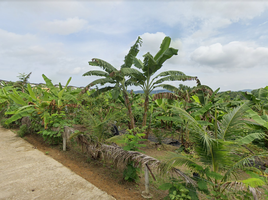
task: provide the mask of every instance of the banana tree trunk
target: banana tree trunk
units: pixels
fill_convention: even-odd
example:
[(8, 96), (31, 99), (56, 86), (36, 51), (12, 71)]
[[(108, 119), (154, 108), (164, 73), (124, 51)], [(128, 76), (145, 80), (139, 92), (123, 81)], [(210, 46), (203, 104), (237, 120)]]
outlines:
[[(146, 126), (147, 117), (148, 107), (149, 102), (149, 98), (146, 94), (144, 105), (144, 110), (143, 121), (142, 125), (143, 127)], [(145, 140), (146, 139), (148, 139), (149, 133), (150, 132), (146, 132)]]
[(130, 119), (130, 129), (134, 129), (135, 128), (135, 124), (134, 117), (133, 117), (131, 105), (127, 94), (125, 92), (124, 94), (126, 106), (128, 110), (128, 112)]

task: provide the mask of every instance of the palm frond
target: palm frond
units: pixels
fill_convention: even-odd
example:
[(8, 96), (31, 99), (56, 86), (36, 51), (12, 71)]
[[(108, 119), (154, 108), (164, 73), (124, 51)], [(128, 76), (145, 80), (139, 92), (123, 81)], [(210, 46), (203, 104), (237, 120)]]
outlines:
[[(246, 185), (246, 186), (254, 188), (259, 187), (264, 185), (266, 183), (262, 180), (257, 178), (248, 178), (250, 179), (242, 180), (240, 181)], [(238, 182), (240, 182), (239, 180)]]
[(212, 145), (215, 141), (211, 136), (210, 134), (206, 132), (198, 122), (188, 113), (184, 110), (178, 107), (173, 107), (173, 111), (175, 114), (179, 114), (179, 116), (185, 119), (188, 123), (190, 127), (193, 134), (191, 134), (191, 138), (192, 136), (196, 143), (196, 144), (198, 143), (199, 144), (195, 147), (198, 148), (200, 153), (203, 152), (205, 156), (206, 155), (209, 155), (212, 147)]
[(249, 134), (245, 136), (234, 141), (235, 142), (239, 145), (243, 145), (248, 144), (255, 140), (256, 139), (261, 139), (265, 138), (266, 134), (264, 133), (253, 133)]
[(89, 65), (93, 66), (97, 66), (102, 67), (102, 69), (106, 71), (106, 72), (110, 74), (110, 73), (115, 72), (118, 70), (109, 63), (103, 60), (97, 58), (93, 58), (91, 62), (87, 62), (89, 63)]
[[(139, 164), (144, 166), (147, 165), (152, 169), (153, 169), (159, 172), (165, 168), (165, 164), (154, 158), (146, 155), (139, 152), (133, 151), (126, 151), (124, 150), (120, 147), (116, 145), (108, 145), (96, 142), (91, 139), (85, 135), (78, 135), (77, 140), (78, 138), (78, 143), (86, 147), (86, 152), (94, 158), (96, 158), (101, 155), (105, 156), (108, 158), (112, 159), (116, 166), (124, 165), (124, 166), (131, 161), (132, 161), (138, 166)], [(169, 173), (174, 175), (176, 174), (181, 177), (185, 179), (186, 182), (191, 184), (195, 186), (197, 185), (195, 181), (178, 169), (173, 167), (170, 167), (166, 173)]]
[(229, 168), (225, 173), (222, 180), (225, 181), (229, 178), (231, 174), (235, 174), (238, 169), (241, 169), (242, 170), (252, 166), (251, 161), (254, 161), (257, 156), (257, 158), (266, 157), (268, 154), (268, 153), (258, 153), (260, 154), (256, 154), (245, 157), (241, 159), (235, 163), (231, 166)]
[(210, 110), (211, 107), (213, 107), (213, 104), (212, 103), (208, 103), (208, 104), (202, 107), (198, 110), (195, 112), (191, 113), (191, 115), (195, 117), (196, 116), (202, 115)]
[(183, 155), (170, 152), (170, 154), (168, 158), (164, 163), (166, 163), (162, 166), (161, 171), (163, 174), (170, 170), (173, 166), (173, 168), (179, 166), (186, 166), (191, 169), (196, 171), (200, 171), (203, 170), (203, 167), (195, 162), (194, 163), (193, 159), (189, 159), (188, 157), (183, 156)]
[(246, 103), (242, 105), (234, 109), (234, 110), (223, 116), (220, 127), (220, 132), (219, 136), (224, 140), (229, 138), (235, 134), (233, 133), (235, 133), (243, 128), (246, 123), (245, 119), (244, 121), (244, 117), (245, 115), (247, 110), (249, 110), (249, 108)]
[(84, 133), (80, 131), (75, 131), (71, 133), (68, 139), (69, 140), (70, 140), (80, 135), (83, 135)]
[(206, 131), (204, 131), (197, 121), (188, 113), (184, 110), (178, 107), (174, 107), (173, 105), (173, 111), (175, 114), (179, 114), (179, 116), (183, 118), (189, 122), (190, 122), (192, 129), (193, 130), (197, 133), (201, 135), (206, 135)]
[[(222, 184), (221, 187), (224, 191), (225, 189), (229, 190), (244, 191), (248, 189), (251, 192), (253, 196), (254, 200), (258, 200), (258, 195), (256, 194), (261, 192), (260, 191), (253, 187), (249, 186), (248, 182), (253, 185), (261, 185), (263, 181), (259, 179), (257, 180), (248, 180), (249, 179), (245, 180), (229, 181), (228, 181)], [(247, 183), (244, 183), (245, 182)]]
[(110, 75), (108, 73), (103, 71), (97, 70), (91, 70), (93, 71), (89, 71), (83, 74), (83, 76), (93, 76), (91, 75), (96, 76), (102, 76), (107, 77)]
[(118, 145), (119, 144), (123, 144), (125, 141), (125, 136), (123, 135), (118, 135), (111, 137), (105, 140), (106, 142), (111, 143), (116, 143)]

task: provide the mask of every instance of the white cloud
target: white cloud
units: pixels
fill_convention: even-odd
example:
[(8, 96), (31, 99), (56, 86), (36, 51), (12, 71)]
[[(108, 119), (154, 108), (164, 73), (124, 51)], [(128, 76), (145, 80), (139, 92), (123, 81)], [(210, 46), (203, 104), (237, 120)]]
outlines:
[(29, 44), (33, 44), (37, 41), (37, 37), (34, 35), (30, 34), (26, 34), (22, 35), (10, 32), (9, 32), (5, 30), (0, 29), (0, 49), (6, 50), (11, 49), (15, 47), (17, 48), (20, 46)]
[(65, 35), (67, 35), (78, 32), (82, 30), (86, 27), (87, 23), (87, 21), (83, 19), (79, 19), (78, 17), (73, 17), (75, 18), (69, 18), (65, 20), (57, 20), (40, 23), (39, 28), (43, 31), (54, 34)]
[(258, 3), (251, 1), (253, 2), (247, 1), (232, 1), (234, 2), (228, 1), (224, 1), (226, 2), (220, 1), (198, 1), (200, 2), (195, 2), (192, 4), (193, 8), (199, 15), (201, 14), (206, 16), (207, 17), (212, 16), (216, 16), (235, 21), (255, 18), (253, 17), (258, 16), (263, 12), (264, 12), (268, 5), (268, 3), (266, 2), (258, 2)]
[(161, 44), (163, 40), (166, 36), (163, 32), (151, 33), (147, 33), (149, 32), (145, 33), (140, 36), (142, 39), (142, 47), (141, 45), (139, 56), (143, 55), (148, 52), (150, 52), (153, 56), (159, 51), (160, 47)]
[(211, 67), (219, 70), (232, 69), (250, 68), (267, 64), (268, 60), (268, 48), (262, 47), (257, 47), (251, 43), (239, 42), (240, 41), (235, 41), (229, 43), (225, 45), (218, 43), (208, 46), (202, 46), (196, 49), (191, 55), (191, 59), (196, 62), (201, 66)]
[[(202, 82), (216, 89), (219, 85), (222, 90), (243, 87), (240, 89), (256, 87), (254, 83), (265, 84), (265, 80), (259, 80), (256, 74), (250, 81), (251, 86), (242, 84), (247, 82), (244, 77), (251, 77), (253, 69), (260, 69), (262, 77), (266, 74), (267, 50), (267, 2), (229, 1), (159, 1), (152, 2), (146, 1), (117, 1), (113, 2), (101, 1), (89, 1), (59, 0), (55, 1), (41, 1), (27, 2), (12, 1), (0, 2), (0, 18), (6, 19), (0, 22), (0, 74), (8, 80), (23, 72), (27, 73), (33, 71), (30, 81), (37, 82), (43, 81), (40, 74), (44, 73), (56, 83), (60, 81), (66, 82), (69, 76), (73, 76), (72, 85), (85, 85), (95, 77), (80, 77), (84, 72), (94, 69), (101, 69), (97, 67), (89, 66), (87, 62), (95, 57), (103, 59), (118, 68), (123, 64), (124, 57), (139, 35), (144, 39), (138, 58), (143, 59), (142, 55), (149, 52), (154, 56), (159, 49), (162, 41), (167, 34), (172, 37), (171, 47), (179, 49), (178, 55), (173, 57), (164, 64), (162, 70), (179, 70), (191, 75), (198, 76)], [(238, 80), (225, 83), (226, 77), (231, 77)], [(235, 68), (231, 75), (227, 73), (231, 68)], [(73, 34), (67, 37), (60, 36)], [(254, 40), (254, 44), (248, 42)], [(210, 78), (211, 74), (215, 78)]]

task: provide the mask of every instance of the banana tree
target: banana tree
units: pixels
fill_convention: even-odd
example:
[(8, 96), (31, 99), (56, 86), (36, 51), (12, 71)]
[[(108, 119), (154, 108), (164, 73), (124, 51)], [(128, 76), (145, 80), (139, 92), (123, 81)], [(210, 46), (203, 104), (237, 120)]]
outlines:
[(243, 93), (244, 97), (250, 101), (250, 105), (252, 109), (253, 110), (257, 113), (258, 113), (259, 116), (254, 116), (255, 122), (260, 125), (262, 125), (258, 127), (263, 130), (266, 134), (266, 138), (264, 140), (265, 146), (268, 147), (268, 130), (267, 128), (268, 126), (264, 126), (265, 122), (268, 122), (268, 86), (264, 87), (266, 88), (261, 88), (256, 90), (251, 93), (247, 92)]
[[(12, 92), (6, 92), (7, 96), (15, 102), (19, 107), (16, 111), (9, 111), (4, 114), (13, 115), (5, 122), (8, 124), (21, 118), (25, 116), (28, 116), (35, 112), (40, 115), (43, 120), (45, 128), (46, 128), (48, 118), (52, 113), (59, 112), (64, 108), (65, 102), (76, 101), (76, 98), (70, 94), (69, 95), (66, 91), (68, 85), (71, 80), (70, 77), (64, 88), (58, 88), (53, 85), (50, 79), (48, 79), (43, 73), (43, 77), (49, 90), (48, 92), (41, 88), (33, 90), (30, 84), (27, 85), (27, 92), (23, 93), (14, 89)], [(41, 90), (41, 94), (40, 92), (38, 96), (38, 90)]]
[[(236, 174), (242, 172), (239, 170), (251, 170), (261, 172), (257, 169), (252, 167), (252, 162), (257, 157), (263, 157), (267, 156), (267, 153), (263, 153), (251, 154), (247, 156), (241, 156), (239, 160), (231, 159), (233, 155), (232, 149), (239, 147), (238, 146), (242, 148), (256, 139), (260, 139), (266, 136), (261, 132), (250, 132), (252, 131), (248, 125), (248, 111), (251, 110), (245, 103), (224, 116), (220, 122), (219, 126), (211, 131), (207, 129), (208, 124), (203, 121), (198, 121), (190, 114), (181, 108), (175, 107), (173, 111), (179, 115), (179, 117), (188, 121), (191, 129), (190, 137), (194, 144), (195, 151), (199, 157), (202, 164), (195, 162), (194, 160), (180, 154), (173, 154), (167, 162), (167, 167), (162, 170), (167, 170), (169, 167), (180, 166), (184, 165), (199, 173), (198, 183), (199, 189), (207, 193), (208, 195), (208, 185), (211, 185), (213, 192), (210, 193), (216, 198), (220, 198), (226, 190), (236, 183), (242, 186), (250, 187), (251, 191), (255, 191), (255, 187), (266, 184), (261, 178), (252, 178), (241, 180), (236, 179)], [(249, 130), (249, 134), (241, 135), (241, 132), (246, 129)], [(177, 117), (175, 117), (171, 120), (175, 121)]]
[(21, 73), (20, 72), (19, 76), (17, 76), (20, 80), (14, 83), (14, 88), (18, 88), (20, 90), (24, 93), (24, 92), (27, 87), (28, 79), (29, 79), (31, 74), (33, 73), (31, 71), (29, 74)]
[(255, 91), (255, 94), (248, 92), (243, 93), (244, 96), (250, 101), (252, 109), (257, 112), (260, 114), (258, 115), (266, 115), (268, 112), (268, 86), (264, 87), (266, 88), (261, 88)]
[[(100, 85), (111, 84), (108, 86), (106, 86), (98, 90), (90, 96), (94, 97), (98, 95), (101, 93), (111, 90), (113, 90), (113, 96), (116, 100), (117, 99), (121, 91), (122, 91), (124, 99), (124, 104), (127, 108), (130, 119), (130, 124), (131, 124), (130, 128), (133, 129), (135, 126), (134, 118), (132, 112), (130, 99), (129, 101), (129, 94), (127, 90), (128, 85), (127, 77), (129, 77), (134, 73), (138, 73), (138, 71), (134, 69), (131, 68), (132, 65), (135, 58), (139, 51), (139, 46), (141, 45), (142, 41), (140, 37), (139, 36), (135, 43), (130, 49), (129, 53), (125, 56), (124, 63), (120, 68), (120, 70), (117, 69), (109, 63), (103, 60), (97, 58), (93, 58), (91, 62), (90, 61), (88, 65), (101, 67), (104, 71), (94, 70), (89, 71), (83, 74), (83, 76), (98, 76), (105, 77), (93, 81), (86, 87), (87, 89), (95, 85)], [(110, 85), (112, 84), (113, 86)]]
[[(147, 118), (147, 114), (149, 102), (149, 95), (155, 88), (162, 87), (160, 88), (175, 87), (167, 84), (162, 84), (163, 82), (168, 81), (177, 81), (196, 80), (198, 77), (189, 76), (185, 75), (182, 71), (168, 71), (162, 72), (155, 76), (156, 72), (161, 69), (165, 61), (166, 61), (175, 55), (177, 55), (178, 49), (170, 48), (171, 38), (169, 37), (165, 37), (162, 42), (160, 49), (154, 57), (149, 52), (143, 55), (144, 59), (143, 62), (135, 57), (134, 62), (135, 67), (139, 69), (138, 73), (133, 73), (131, 78), (127, 82), (134, 85), (141, 87), (144, 93), (145, 102), (144, 103), (144, 110), (142, 127), (146, 126)], [(145, 137), (148, 138), (148, 132)]]
[[(225, 114), (227, 112), (224, 108), (226, 107), (223, 107), (229, 103), (222, 102), (219, 98), (215, 97), (220, 89), (220, 88), (214, 91), (208, 86), (204, 85), (200, 85), (198, 86), (192, 90), (192, 94), (191, 98), (194, 100), (191, 104), (191, 108), (186, 111), (190, 112), (194, 112), (195, 116), (201, 119), (207, 121), (212, 122), (214, 118), (215, 123), (217, 123), (217, 116), (218, 118), (220, 112)], [(213, 116), (215, 117), (210, 117)]]

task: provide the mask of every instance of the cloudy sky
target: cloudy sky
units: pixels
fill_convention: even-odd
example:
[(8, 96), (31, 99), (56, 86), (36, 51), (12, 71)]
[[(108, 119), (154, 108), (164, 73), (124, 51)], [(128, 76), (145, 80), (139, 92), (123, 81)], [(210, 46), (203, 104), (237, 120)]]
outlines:
[[(268, 2), (264, 1), (170, 1), (151, 0), (141, 1), (128, 0), (92, 1), (81, 1), (66, 0), (48, 1), (42, 0), (30, 1), (0, 0), (0, 79), (16, 81), (19, 74), (33, 72), (29, 81), (35, 83), (43, 82), (42, 74), (46, 75), (56, 84), (60, 82), (64, 85), (69, 77), (73, 77), (70, 85), (85, 86), (97, 77), (83, 77), (82, 74), (90, 70), (100, 69), (87, 64), (93, 58), (100, 58), (119, 68), (123, 63), (124, 57), (139, 35), (144, 40), (138, 56), (141, 60), (145, 52), (150, 52), (154, 55), (159, 49), (161, 42), (165, 36), (170, 36), (172, 40), (172, 47), (179, 49), (179, 53), (164, 64), (161, 70), (179, 70), (188, 75), (196, 76), (200, 79), (201, 83), (209, 86), (215, 90), (220, 87), (221, 91), (232, 90), (253, 89), (268, 86)], [(173, 85), (177, 86), (181, 83), (193, 86), (196, 82), (174, 82)]]

